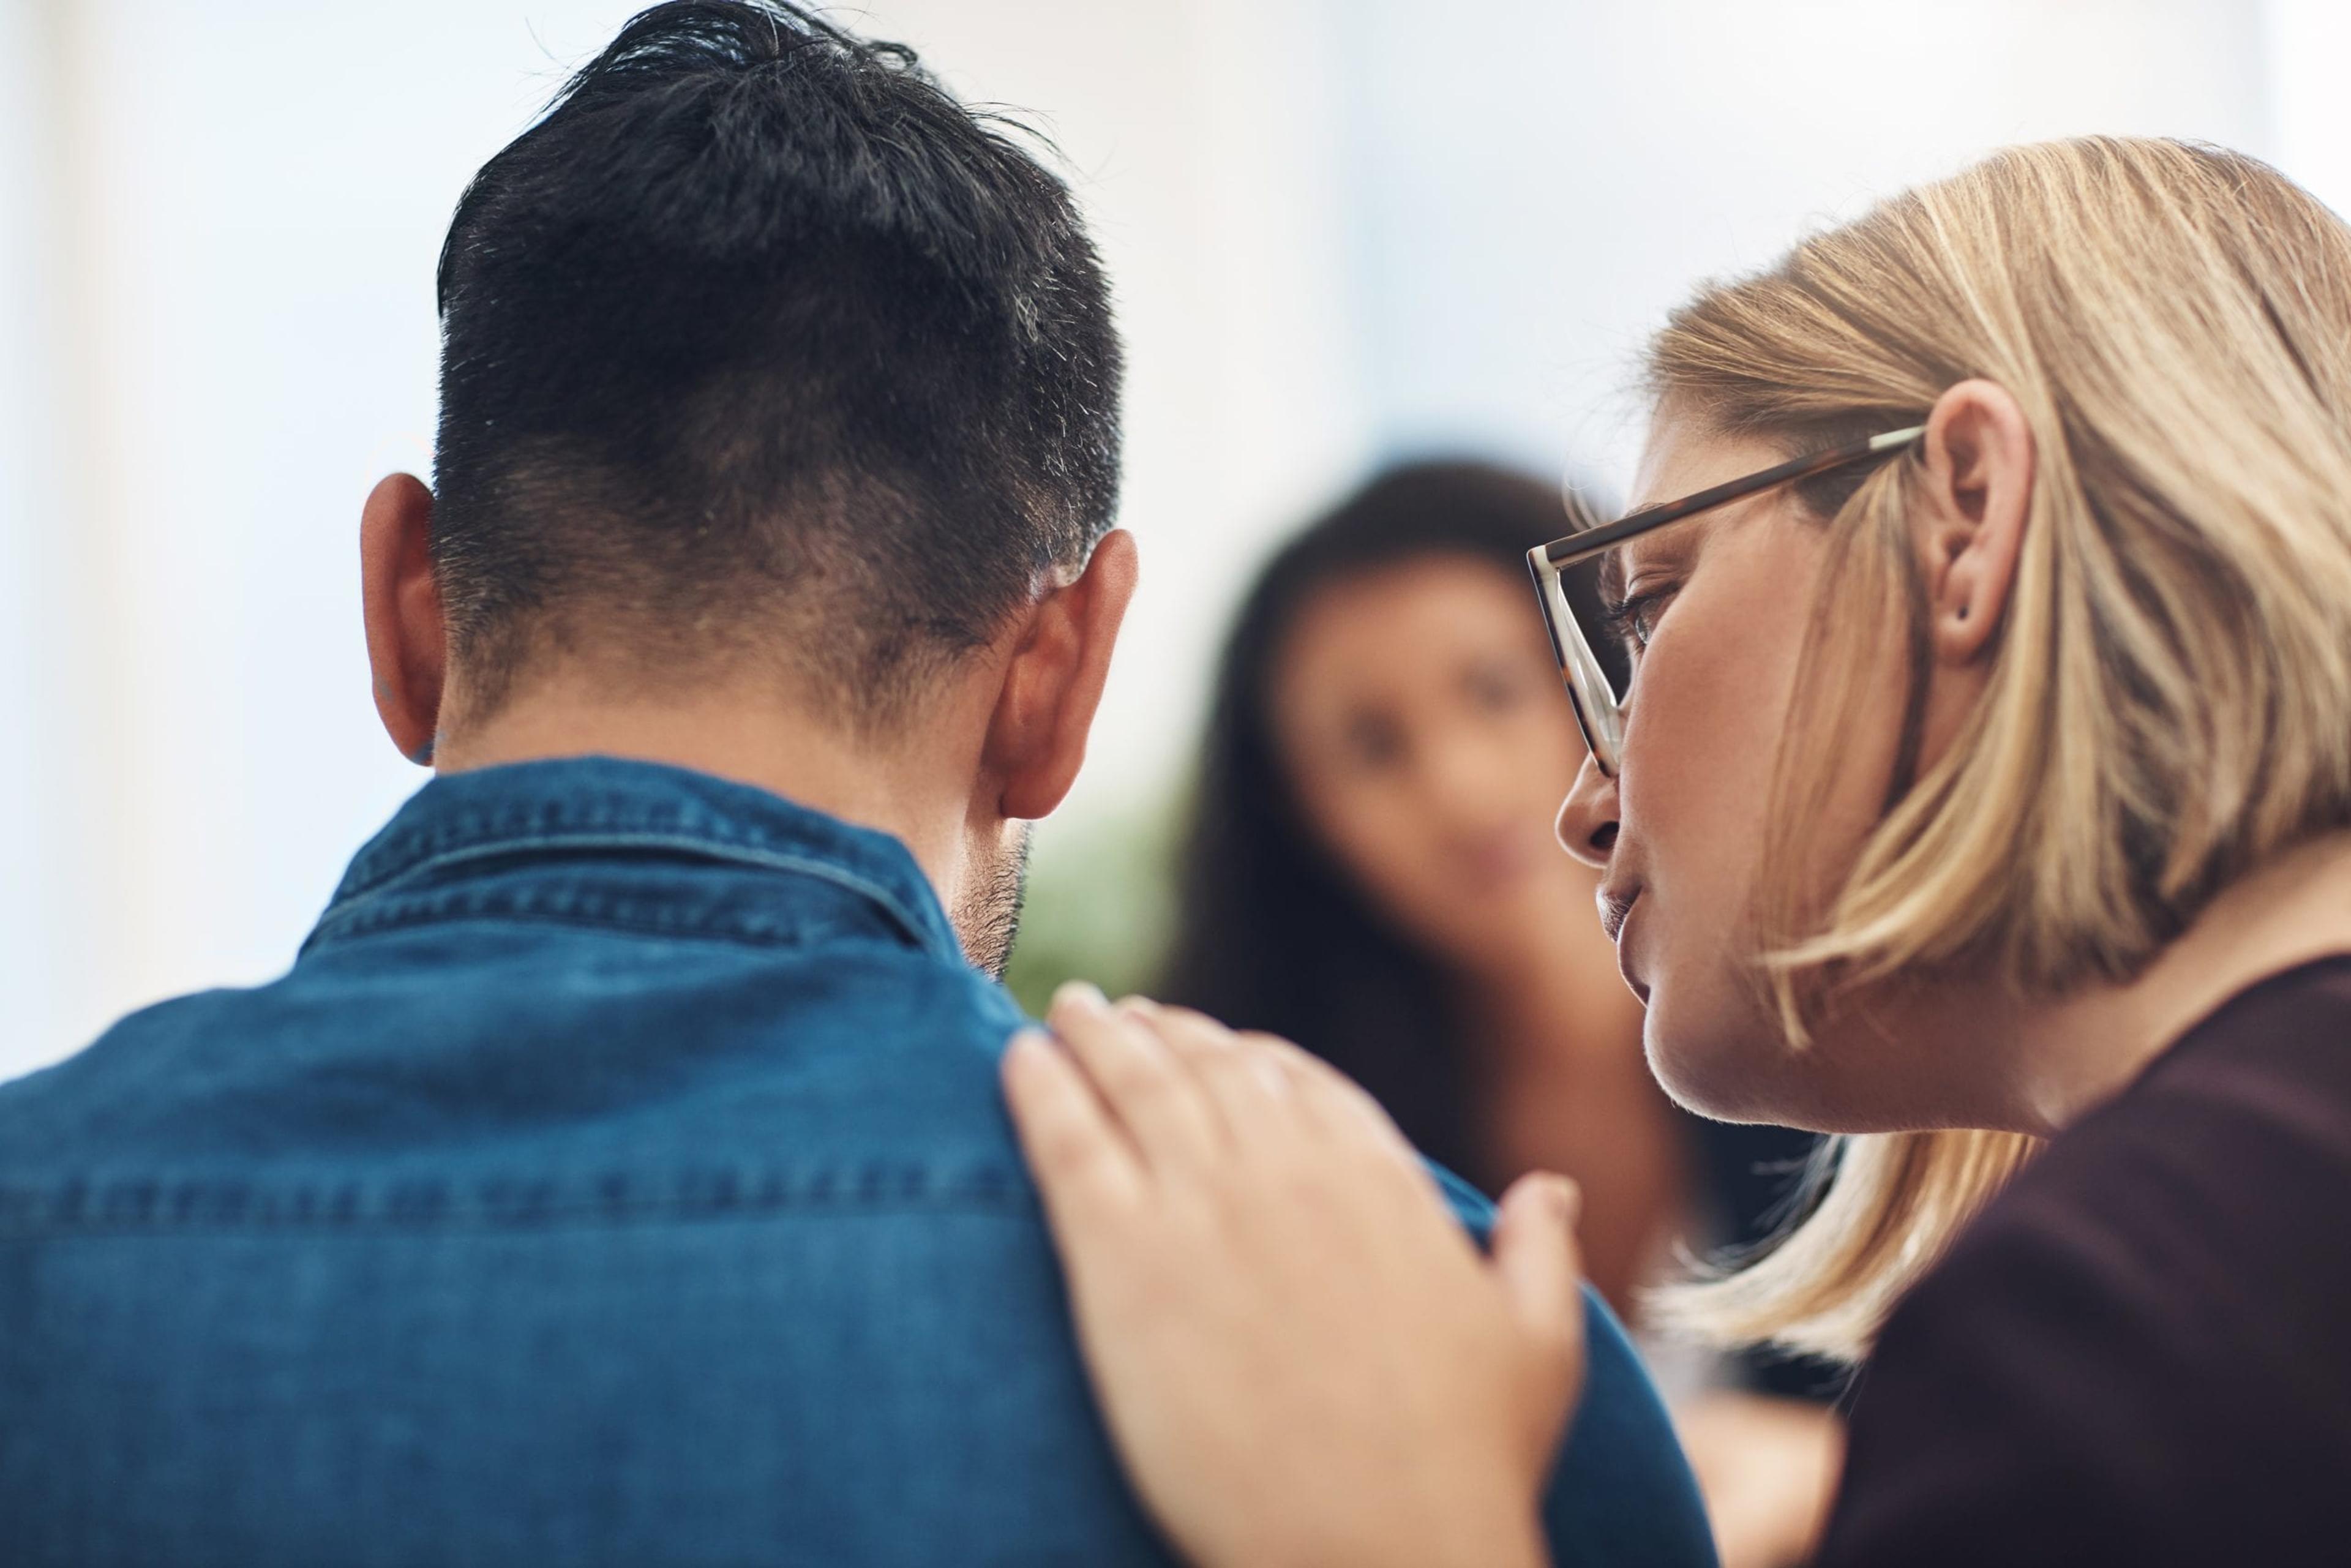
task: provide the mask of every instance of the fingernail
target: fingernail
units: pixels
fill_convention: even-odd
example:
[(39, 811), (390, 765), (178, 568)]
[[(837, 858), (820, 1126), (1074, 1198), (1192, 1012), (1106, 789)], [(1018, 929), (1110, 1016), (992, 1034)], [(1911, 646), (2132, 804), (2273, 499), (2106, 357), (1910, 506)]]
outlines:
[(1092, 983), (1081, 979), (1073, 979), (1065, 982), (1056, 989), (1052, 1000), (1053, 1007), (1071, 1007), (1086, 1013), (1098, 1016), (1108, 1014), (1109, 1003), (1103, 992)]
[(1562, 1176), (1557, 1178), (1552, 1190), (1553, 1202), (1562, 1223), (1573, 1229), (1580, 1220), (1582, 1197), (1580, 1186), (1572, 1179)]

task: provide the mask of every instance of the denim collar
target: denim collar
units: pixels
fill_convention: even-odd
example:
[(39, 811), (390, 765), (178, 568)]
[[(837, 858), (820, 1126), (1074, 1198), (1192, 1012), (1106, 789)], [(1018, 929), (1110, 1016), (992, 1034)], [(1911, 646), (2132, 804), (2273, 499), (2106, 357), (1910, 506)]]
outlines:
[(962, 965), (963, 952), (935, 892), (907, 848), (888, 834), (861, 828), (758, 789), (683, 768), (605, 756), (513, 764), (437, 777), (417, 792), (355, 857), (304, 949), (329, 937), (370, 906), (435, 874), (522, 855), (590, 857), (602, 853), (666, 852), (831, 883), (872, 904), (911, 943)]

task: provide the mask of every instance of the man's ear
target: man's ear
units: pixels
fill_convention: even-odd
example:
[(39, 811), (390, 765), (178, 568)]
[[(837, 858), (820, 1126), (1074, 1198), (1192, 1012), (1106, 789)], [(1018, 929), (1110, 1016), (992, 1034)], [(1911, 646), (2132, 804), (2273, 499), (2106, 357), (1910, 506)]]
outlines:
[(429, 550), (433, 495), (414, 476), (395, 473), (381, 481), (369, 495), (362, 510), (360, 541), (364, 620), (375, 703), (382, 725), (402, 756), (423, 766), (431, 764), (444, 694), (447, 658), (442, 601)]
[(1926, 484), (1914, 515), (1914, 533), (1928, 603), (1930, 642), (1938, 661), (1949, 664), (1967, 664), (1980, 657), (1991, 639), (2013, 582), (2035, 480), (2035, 448), (2030, 425), (2015, 398), (1994, 382), (1971, 380), (1952, 386), (1936, 401), (1922, 447)]
[(999, 810), (1008, 819), (1035, 820), (1051, 813), (1075, 782), (1105, 682), (1115, 641), (1139, 578), (1135, 539), (1123, 529), (1104, 536), (1078, 580), (1049, 594), (1033, 609), (1008, 661), (981, 757), (984, 776), (1000, 783)]

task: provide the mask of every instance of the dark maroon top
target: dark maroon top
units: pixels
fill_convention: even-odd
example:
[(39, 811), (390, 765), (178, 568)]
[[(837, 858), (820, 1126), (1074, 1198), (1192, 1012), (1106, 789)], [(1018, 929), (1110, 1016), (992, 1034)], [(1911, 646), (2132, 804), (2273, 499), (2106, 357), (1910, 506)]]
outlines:
[(1993, 1204), (1896, 1312), (1856, 1390), (1847, 1472), (1820, 1563), (1828, 1565), (2351, 1564), (2351, 956), (2292, 969), (2239, 995), (2171, 1047), (2128, 1090), (2063, 1134)]

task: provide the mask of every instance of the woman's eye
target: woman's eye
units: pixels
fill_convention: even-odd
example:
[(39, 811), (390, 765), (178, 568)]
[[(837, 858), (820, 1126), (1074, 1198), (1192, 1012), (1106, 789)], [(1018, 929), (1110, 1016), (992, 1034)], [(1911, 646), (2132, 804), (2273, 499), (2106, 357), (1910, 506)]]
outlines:
[(1500, 712), (1515, 706), (1528, 692), (1528, 683), (1520, 672), (1490, 665), (1479, 665), (1467, 672), (1463, 683), (1468, 696), (1479, 708), (1489, 712)]
[(1636, 654), (1646, 649), (1672, 596), (1672, 589), (1658, 589), (1631, 595), (1607, 611), (1606, 617), (1612, 632), (1629, 652)]
[(1357, 767), (1367, 770), (1380, 768), (1392, 764), (1401, 757), (1404, 747), (1403, 738), (1395, 726), (1377, 719), (1360, 719), (1346, 727), (1343, 747), (1351, 761)]

